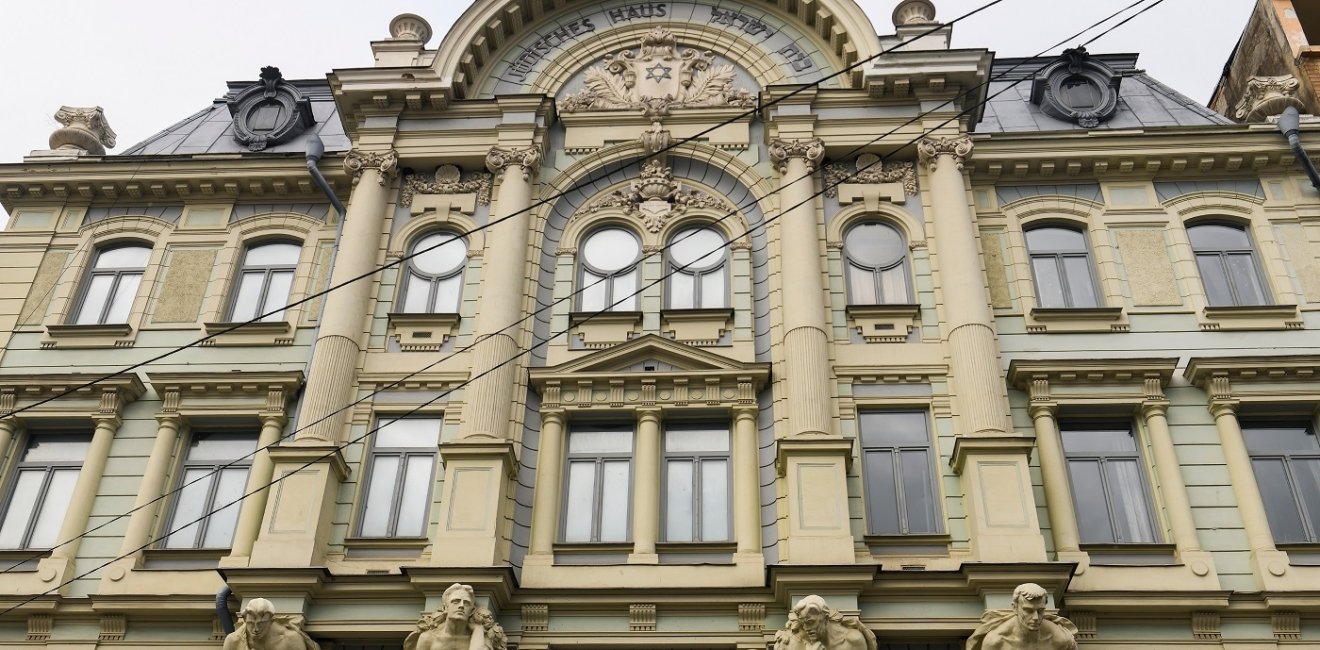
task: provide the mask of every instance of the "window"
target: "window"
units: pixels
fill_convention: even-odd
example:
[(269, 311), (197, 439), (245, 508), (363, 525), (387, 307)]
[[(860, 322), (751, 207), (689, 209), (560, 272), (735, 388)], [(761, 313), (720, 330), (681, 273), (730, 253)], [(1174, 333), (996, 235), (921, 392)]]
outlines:
[(1080, 230), (1061, 227), (1038, 227), (1024, 232), (1037, 294), (1037, 306), (1044, 308), (1090, 308), (1099, 306), (1099, 298), (1085, 233)]
[(248, 248), (244, 255), (231, 305), (229, 322), (244, 322), (278, 309), (260, 320), (264, 321), (282, 321), (285, 313), (280, 309), (287, 304), (301, 247), (298, 243), (268, 243)]
[(638, 267), (641, 257), (641, 242), (631, 233), (624, 229), (611, 227), (598, 230), (589, 236), (582, 248), (580, 260), (580, 311), (635, 311), (640, 276)]
[(174, 531), (165, 539), (164, 548), (198, 548), (221, 549), (230, 547), (248, 479), (252, 455), (257, 445), (257, 435), (239, 432), (195, 432), (187, 451), (179, 482), (180, 489), (167, 531)]
[(859, 414), (867, 503), (867, 518), (869, 533), (876, 535), (931, 534), (942, 532), (933, 473), (934, 462), (928, 426), (928, 414), (923, 411), (872, 411)]
[(451, 233), (439, 232), (422, 237), (413, 244), (407, 264), (401, 302), (403, 313), (458, 313), (463, 284), (463, 276), (468, 250), (467, 243), (461, 238)]
[(1187, 231), (1206, 293), (1209, 304), (1213, 306), (1244, 306), (1269, 304), (1268, 294), (1255, 259), (1254, 249), (1246, 229), (1235, 225), (1213, 223), (1190, 226)]
[(1083, 543), (1155, 543), (1157, 539), (1154, 515), (1138, 448), (1129, 424), (1063, 422), (1060, 427), (1081, 537)]
[(74, 323), (78, 325), (127, 323), (131, 308), (151, 252), (150, 246), (129, 245), (98, 250), (83, 289)]
[(631, 502), (631, 461), (634, 433), (631, 425), (616, 426), (575, 425), (569, 433), (568, 442), (563, 538), (568, 543), (601, 542), (623, 542), (628, 540)]
[(671, 542), (699, 542), (728, 541), (730, 537), (730, 435), (727, 427), (692, 424), (680, 424), (667, 427), (664, 436), (663, 478), (665, 489), (664, 540)]
[(850, 228), (845, 235), (844, 246), (849, 304), (859, 305), (882, 304), (906, 304), (911, 302), (907, 265), (907, 245), (904, 237), (896, 228), (881, 222), (864, 222)]
[(0, 521), (0, 549), (41, 549), (55, 546), (84, 458), (90, 447), (90, 436), (73, 434), (32, 434), (16, 468), (15, 475), (10, 485), (3, 517)]
[(1304, 420), (1243, 422), (1243, 432), (1273, 535), (1277, 543), (1320, 543), (1320, 444), (1313, 424)]
[(442, 422), (441, 418), (399, 418), (382, 420), (374, 434), (365, 482), (365, 493), (358, 533), (364, 537), (421, 537), (426, 536), (430, 503)]
[(671, 309), (704, 309), (724, 308), (727, 303), (726, 293), (728, 271), (725, 238), (711, 227), (696, 227), (678, 231), (669, 240), (668, 255), (671, 274), (668, 279), (668, 302)]

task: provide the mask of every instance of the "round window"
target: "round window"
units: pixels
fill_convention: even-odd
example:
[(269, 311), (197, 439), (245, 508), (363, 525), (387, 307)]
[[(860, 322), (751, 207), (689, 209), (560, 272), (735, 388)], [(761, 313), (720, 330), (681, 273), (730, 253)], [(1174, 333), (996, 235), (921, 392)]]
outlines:
[(894, 227), (878, 222), (861, 223), (850, 229), (845, 237), (845, 247), (847, 254), (852, 260), (873, 268), (886, 268), (901, 261), (907, 253), (902, 235)]
[(589, 266), (599, 271), (611, 273), (623, 270), (631, 266), (640, 255), (640, 245), (637, 239), (629, 232), (620, 228), (606, 228), (592, 234), (583, 247), (584, 260)]
[(448, 275), (463, 265), (468, 251), (466, 243), (463, 239), (449, 233), (435, 233), (426, 236), (416, 242), (413, 247), (414, 256), (411, 260), (414, 267), (421, 272), (435, 276)]
[(717, 231), (707, 227), (698, 227), (683, 230), (675, 234), (670, 241), (669, 254), (674, 263), (689, 271), (705, 270), (722, 262), (725, 256), (725, 240)]

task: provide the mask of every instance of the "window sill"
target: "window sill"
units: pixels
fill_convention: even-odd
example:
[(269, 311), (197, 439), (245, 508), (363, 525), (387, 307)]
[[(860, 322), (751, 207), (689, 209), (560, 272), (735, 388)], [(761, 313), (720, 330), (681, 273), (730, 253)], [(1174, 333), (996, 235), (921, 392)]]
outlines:
[(215, 337), (202, 344), (206, 346), (257, 346), (292, 345), (291, 325), (283, 320), (274, 322), (257, 322), (246, 324), (239, 322), (211, 322), (202, 324), (206, 335)]
[(574, 312), (570, 314), (571, 336), (575, 337), (580, 345), (580, 349), (603, 349), (629, 340), (640, 327), (642, 316), (641, 311), (609, 311), (605, 312)]
[(141, 570), (151, 571), (212, 570), (218, 567), (220, 559), (229, 555), (230, 549), (149, 549), (144, 552), (143, 561)]
[(661, 311), (662, 330), (672, 335), (674, 340), (694, 346), (716, 346), (721, 345), (724, 335), (732, 329), (734, 314), (733, 308), (722, 308), (720, 309), (669, 309)]
[(1027, 331), (1031, 333), (1072, 332), (1129, 332), (1129, 324), (1125, 321), (1123, 309), (1119, 307), (1051, 308), (1035, 307), (1028, 313)]
[(1203, 331), (1235, 330), (1279, 330), (1302, 329), (1304, 324), (1299, 314), (1297, 305), (1253, 305), (1251, 306), (1207, 306), (1202, 310), (1200, 326)]
[(425, 537), (349, 537), (344, 542), (347, 559), (417, 558), (431, 541)]
[(658, 551), (669, 553), (695, 553), (732, 552), (736, 551), (736, 543), (729, 541), (721, 541), (717, 542), (660, 542), (656, 545)]
[(126, 324), (95, 324), (77, 325), (73, 324), (49, 325), (45, 326), (46, 336), (41, 343), (41, 348), (124, 348), (134, 346), (134, 332), (133, 326)]
[(907, 341), (912, 330), (919, 326), (920, 306), (916, 304), (887, 304), (883, 305), (848, 305), (845, 310), (850, 325), (866, 343), (902, 343)]
[(6, 549), (0, 551), (0, 572), (21, 572), (25, 573), (37, 571), (42, 560), (50, 556), (51, 552), (49, 549)]
[(461, 317), (458, 313), (410, 313), (396, 312), (388, 314), (388, 329), (387, 336), (393, 337), (397, 342), (401, 351), (407, 352), (424, 351), (439, 351), (456, 333)]
[(874, 555), (937, 556), (949, 556), (948, 547), (952, 540), (950, 535), (943, 533), (936, 534), (903, 534), (897, 535), (881, 534), (872, 534), (864, 536), (864, 541)]
[(1284, 543), (1282, 544), (1277, 544), (1277, 549), (1287, 553), (1289, 558), (1289, 563), (1294, 566), (1320, 566), (1320, 543)]
[(1089, 554), (1091, 566), (1173, 566), (1178, 564), (1176, 557), (1176, 546), (1172, 544), (1152, 543), (1101, 543), (1099, 544), (1082, 544), (1079, 549)]

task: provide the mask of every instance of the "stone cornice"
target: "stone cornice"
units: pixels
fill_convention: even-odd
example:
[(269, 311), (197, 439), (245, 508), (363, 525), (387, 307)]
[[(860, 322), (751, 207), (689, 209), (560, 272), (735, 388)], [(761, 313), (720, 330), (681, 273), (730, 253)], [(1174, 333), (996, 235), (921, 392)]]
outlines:
[[(1212, 397), (1226, 399), (1239, 390), (1248, 389), (1253, 385), (1304, 384), (1300, 389), (1313, 395), (1312, 387), (1320, 381), (1320, 356), (1304, 356), (1193, 357), (1182, 375), (1194, 385), (1210, 393)], [(1278, 393), (1276, 389), (1264, 388), (1265, 392)]]
[(302, 371), (286, 372), (203, 373), (189, 372), (151, 372), (148, 381), (162, 400), (161, 412), (188, 415), (236, 412), (258, 414), (283, 415), (296, 390), (302, 385), (304, 378)]
[[(136, 374), (122, 375), (106, 378), (101, 374), (33, 374), (5, 375), (0, 378), (0, 416), (44, 399), (49, 399), (70, 390), (74, 392), (16, 416), (21, 419), (30, 415), (49, 415), (57, 413), (85, 413), (109, 415), (121, 412), (124, 405), (141, 397), (145, 392), (145, 386)], [(93, 402), (89, 410), (88, 401)]]
[(1010, 363), (1008, 379), (1010, 385), (1021, 390), (1029, 389), (1034, 381), (1044, 380), (1057, 385), (1130, 384), (1139, 385), (1148, 379), (1159, 379), (1162, 385), (1168, 384), (1178, 363), (1178, 358), (1136, 358), (1132, 359), (1093, 359), (1015, 360)]

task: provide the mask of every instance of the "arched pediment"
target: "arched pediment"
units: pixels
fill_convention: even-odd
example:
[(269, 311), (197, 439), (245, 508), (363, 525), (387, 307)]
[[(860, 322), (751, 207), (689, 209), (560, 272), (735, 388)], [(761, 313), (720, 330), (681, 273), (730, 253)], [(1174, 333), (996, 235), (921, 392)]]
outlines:
[[(663, 2), (634, 0), (501, 0), (474, 3), (446, 36), (435, 59), (435, 70), (459, 97), (470, 98), (512, 94), (557, 94), (568, 81), (607, 57), (641, 45), (641, 36), (657, 26), (675, 30), (679, 48), (712, 53), (718, 65), (732, 65), (741, 75), (751, 75), (748, 91), (755, 92), (766, 85), (815, 82), (881, 50), (872, 22), (853, 0), (817, 0), (811, 3), (786, 0), (680, 0)], [(826, 81), (826, 86), (848, 85), (859, 73)]]

